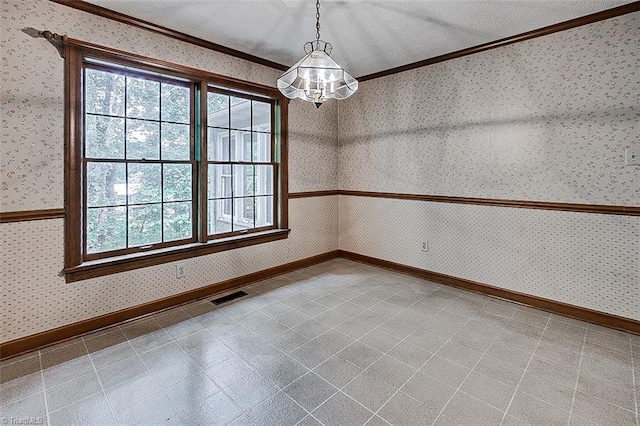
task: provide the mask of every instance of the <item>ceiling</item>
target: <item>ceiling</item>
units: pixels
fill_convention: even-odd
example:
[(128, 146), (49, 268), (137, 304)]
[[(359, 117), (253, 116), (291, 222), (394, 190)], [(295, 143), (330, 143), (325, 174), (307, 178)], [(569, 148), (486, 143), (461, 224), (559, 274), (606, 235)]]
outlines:
[[(332, 57), (354, 76), (359, 77), (485, 43), (633, 2), (628, 0), (434, 0), (415, 1), (395, 0), (321, 0), (321, 38), (333, 45)], [(278, 63), (290, 66), (304, 55), (303, 44), (315, 38), (315, 0), (89, 0), (88, 2), (196, 37)]]

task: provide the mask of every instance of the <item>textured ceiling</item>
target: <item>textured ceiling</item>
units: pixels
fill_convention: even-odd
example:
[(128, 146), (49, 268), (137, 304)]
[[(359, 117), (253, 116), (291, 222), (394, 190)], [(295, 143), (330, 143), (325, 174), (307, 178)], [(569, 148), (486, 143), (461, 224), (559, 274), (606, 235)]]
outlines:
[[(321, 0), (321, 38), (332, 43), (334, 49), (331, 56), (349, 72), (357, 77), (437, 56), (608, 9), (632, 2), (627, 0), (445, 0), (435, 1), (373, 0)], [(315, 0), (310, 0), (89, 0), (94, 4), (269, 60), (289, 66), (303, 56), (303, 44), (315, 38)]]

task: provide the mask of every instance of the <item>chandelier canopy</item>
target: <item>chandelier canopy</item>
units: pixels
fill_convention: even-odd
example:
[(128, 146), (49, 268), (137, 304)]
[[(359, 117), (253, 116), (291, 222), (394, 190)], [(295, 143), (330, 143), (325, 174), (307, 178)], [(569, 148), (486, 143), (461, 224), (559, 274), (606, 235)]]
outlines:
[(278, 78), (277, 83), (278, 89), (287, 97), (291, 99), (299, 98), (313, 103), (319, 108), (322, 103), (332, 98), (345, 99), (352, 95), (358, 88), (358, 81), (347, 72), (329, 56), (332, 50), (332, 45), (327, 42), (320, 40), (320, 25), (319, 0), (316, 0), (316, 12), (316, 40), (308, 42), (304, 45), (306, 55)]

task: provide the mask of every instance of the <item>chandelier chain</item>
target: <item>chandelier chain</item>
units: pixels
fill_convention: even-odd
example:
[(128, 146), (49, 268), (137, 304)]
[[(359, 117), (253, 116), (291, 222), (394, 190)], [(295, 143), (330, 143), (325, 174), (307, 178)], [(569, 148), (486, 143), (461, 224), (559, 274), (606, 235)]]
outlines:
[(317, 21), (316, 26), (316, 40), (319, 40), (320, 38), (320, 5), (319, 0), (316, 0), (316, 10), (317, 8), (316, 17)]

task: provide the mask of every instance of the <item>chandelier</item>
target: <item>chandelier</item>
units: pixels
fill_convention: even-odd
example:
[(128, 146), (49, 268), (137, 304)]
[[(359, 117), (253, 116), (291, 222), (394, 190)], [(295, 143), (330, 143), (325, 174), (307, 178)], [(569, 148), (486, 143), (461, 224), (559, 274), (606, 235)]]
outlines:
[(278, 78), (277, 83), (278, 88), (285, 97), (292, 99), (298, 98), (313, 103), (319, 108), (322, 103), (332, 98), (339, 99), (345, 99), (352, 95), (358, 88), (358, 81), (340, 66), (329, 56), (332, 50), (332, 45), (327, 42), (320, 40), (320, 9), (319, 0), (316, 0), (316, 40), (308, 42), (304, 45), (305, 56)]

